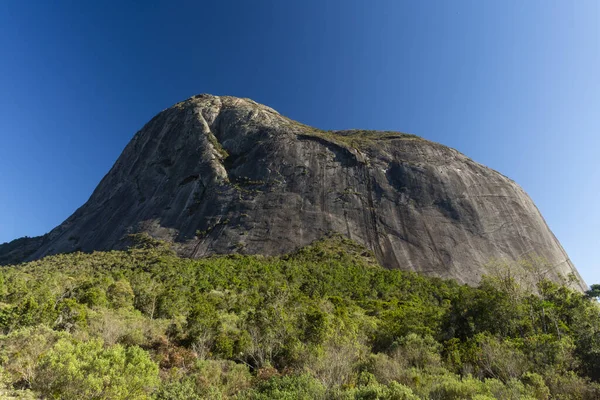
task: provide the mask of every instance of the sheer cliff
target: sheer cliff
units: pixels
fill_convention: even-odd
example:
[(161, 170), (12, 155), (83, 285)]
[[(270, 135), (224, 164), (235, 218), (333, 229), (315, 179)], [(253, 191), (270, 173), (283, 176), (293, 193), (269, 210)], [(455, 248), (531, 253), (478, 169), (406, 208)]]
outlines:
[(290, 120), (270, 108), (250, 100), (224, 96), (198, 95), (159, 113), (136, 134), (86, 203), (63, 223), (42, 237), (22, 239), (0, 246), (0, 263), (34, 259), (60, 252), (103, 250), (124, 247), (128, 234), (145, 232), (154, 237), (172, 242), (180, 255), (191, 257), (235, 253), (274, 255), (291, 251), (335, 231), (369, 248), (384, 267), (409, 270), (475, 284), (487, 273), (493, 260), (514, 261), (529, 257), (539, 257), (546, 260), (543, 273), (553, 279), (573, 273), (582, 289), (586, 287), (571, 262), (530, 198), (516, 183), (499, 173), (473, 161), (456, 150), (408, 134), (372, 131), (324, 131)]

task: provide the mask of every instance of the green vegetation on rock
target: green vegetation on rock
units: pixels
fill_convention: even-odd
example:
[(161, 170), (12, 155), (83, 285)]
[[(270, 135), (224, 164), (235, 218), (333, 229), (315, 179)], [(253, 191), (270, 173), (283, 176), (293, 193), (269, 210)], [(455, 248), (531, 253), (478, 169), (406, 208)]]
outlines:
[(424, 140), (416, 135), (390, 131), (360, 130), (334, 131), (326, 131), (313, 128), (302, 125), (303, 130), (302, 134), (306, 136), (318, 138), (345, 148), (351, 150), (364, 150), (372, 146), (376, 146), (384, 141), (399, 139), (406, 140)]
[(318, 138), (350, 150), (350, 149), (363, 150), (371, 146), (375, 145), (380, 141), (386, 141), (398, 139), (409, 140), (425, 140), (418, 136), (418, 135), (400, 132), (357, 129), (343, 130), (324, 130), (309, 126), (282, 116), (282, 118), (298, 130), (301, 135)]
[(337, 235), (281, 257), (227, 255), (196, 260), (179, 258), (165, 245), (147, 238), (137, 239), (138, 246), (127, 251), (63, 254), (0, 269), (0, 397), (20, 399), (408, 399), (597, 399), (600, 395), (600, 309), (593, 293), (583, 294), (540, 278), (535, 294), (522, 287), (510, 274), (485, 277), (479, 287), (469, 287), (450, 281), (380, 267), (369, 251)]
[(375, 145), (378, 141), (385, 140), (399, 139), (410, 140), (422, 140), (419, 136), (412, 134), (408, 134), (399, 132), (387, 131), (361, 130), (333, 131), (326, 131), (316, 130), (313, 135), (338, 143), (342, 143), (356, 149), (362, 149), (370, 145)]

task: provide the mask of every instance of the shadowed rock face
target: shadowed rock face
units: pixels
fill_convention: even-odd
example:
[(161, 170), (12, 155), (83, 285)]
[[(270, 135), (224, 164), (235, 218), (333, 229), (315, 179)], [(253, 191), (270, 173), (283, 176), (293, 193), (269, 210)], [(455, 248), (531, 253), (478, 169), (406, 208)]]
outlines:
[(491, 260), (519, 260), (525, 257), (540, 256), (547, 261), (547, 276), (554, 279), (574, 272), (584, 289), (584, 283), (531, 200), (517, 184), (499, 173), (479, 164), (450, 148), (409, 135), (394, 132), (346, 131), (325, 132), (290, 120), (271, 109), (247, 99), (199, 95), (177, 104), (154, 117), (131, 141), (87, 202), (62, 224), (43, 237), (29, 239), (20, 245), (13, 242), (0, 246), (0, 262), (39, 258), (49, 254), (79, 250), (85, 251), (121, 248), (128, 233), (146, 232), (157, 238), (174, 242), (177, 250), (182, 256), (199, 257), (217, 253), (282, 254), (307, 244), (331, 232), (338, 232), (370, 248), (385, 267), (416, 271), (475, 285), (486, 272)]

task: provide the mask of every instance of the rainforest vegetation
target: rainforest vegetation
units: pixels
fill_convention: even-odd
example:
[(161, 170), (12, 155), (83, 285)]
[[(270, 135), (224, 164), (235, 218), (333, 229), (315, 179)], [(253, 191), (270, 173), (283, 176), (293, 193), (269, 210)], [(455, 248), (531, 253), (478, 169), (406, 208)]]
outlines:
[(193, 260), (177, 257), (168, 245), (139, 235), (137, 245), (126, 251), (63, 254), (0, 269), (0, 399), (155, 399), (160, 400), (237, 399), (600, 399), (600, 310), (594, 289), (585, 294), (569, 289), (569, 276), (562, 285), (545, 279), (543, 261), (528, 258), (517, 266), (499, 262), (491, 264), (479, 287), (469, 287), (452, 281), (379, 267), (371, 253), (347, 239), (333, 236), (283, 257), (232, 255)]

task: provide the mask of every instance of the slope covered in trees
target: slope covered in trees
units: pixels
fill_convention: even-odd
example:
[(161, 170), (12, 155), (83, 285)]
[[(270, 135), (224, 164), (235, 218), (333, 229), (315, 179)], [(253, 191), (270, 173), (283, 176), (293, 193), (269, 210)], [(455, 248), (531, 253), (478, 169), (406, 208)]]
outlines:
[[(478, 288), (378, 266), (370, 252), (342, 237), (331, 237), (286, 256), (270, 257), (232, 255), (193, 260), (179, 258), (165, 245), (140, 236), (138, 246), (127, 251), (63, 254), (0, 269), (0, 394), (1, 398), (90, 399), (581, 399), (600, 399), (600, 309), (593, 298), (544, 279), (540, 262), (532, 259), (518, 268), (496, 263)], [(521, 287), (515, 270), (537, 274), (537, 287)]]

